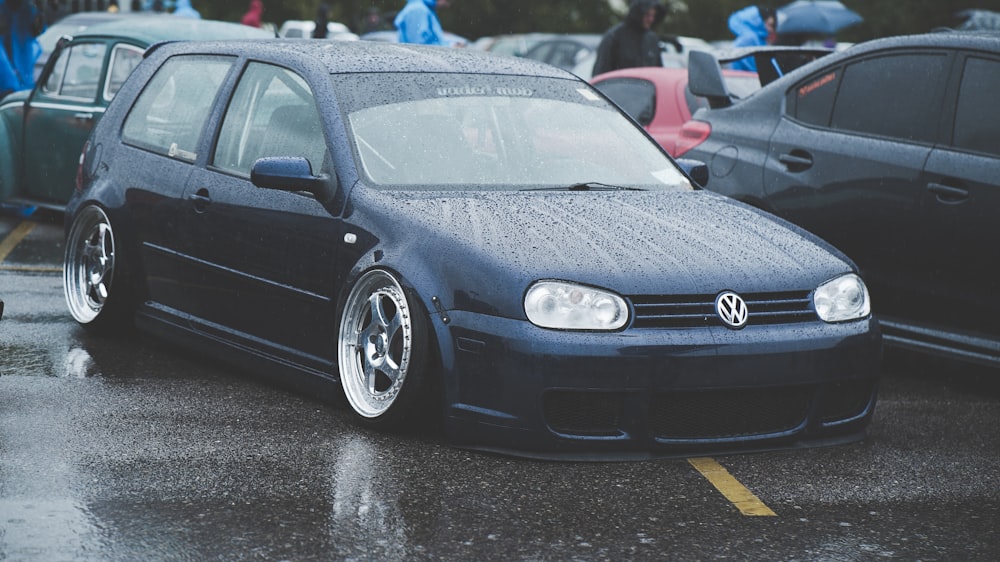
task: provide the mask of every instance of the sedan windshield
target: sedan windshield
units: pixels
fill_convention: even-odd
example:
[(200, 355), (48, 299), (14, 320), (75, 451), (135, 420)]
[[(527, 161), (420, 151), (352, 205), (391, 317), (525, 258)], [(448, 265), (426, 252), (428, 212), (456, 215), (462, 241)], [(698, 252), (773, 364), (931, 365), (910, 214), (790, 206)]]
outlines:
[(370, 185), (385, 188), (487, 190), (531, 189), (692, 189), (684, 174), (629, 119), (583, 83), (572, 80), (535, 77), (455, 74), (402, 74), (390, 76), (358, 75), (333, 77), (352, 138), (359, 167)]

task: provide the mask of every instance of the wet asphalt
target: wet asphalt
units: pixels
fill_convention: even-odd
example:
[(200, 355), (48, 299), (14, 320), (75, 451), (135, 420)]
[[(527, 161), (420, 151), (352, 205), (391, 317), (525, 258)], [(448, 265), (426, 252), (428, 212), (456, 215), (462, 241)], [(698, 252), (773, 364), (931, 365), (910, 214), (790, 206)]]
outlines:
[[(525, 460), (453, 448), (432, 430), (382, 434), (358, 427), (342, 403), (247, 374), (140, 335), (119, 339), (95, 338), (84, 333), (67, 314), (61, 288), (62, 229), (57, 217), (42, 215), (25, 219), (9, 214), (0, 216), (0, 298), (7, 304), (0, 326), (0, 561), (269, 560), (1000, 560), (1000, 373), (939, 361), (890, 354), (874, 421), (864, 442), (827, 448), (712, 457), (736, 482), (720, 489), (687, 458), (614, 463), (566, 463)], [(774, 515), (746, 515), (730, 497), (735, 487)]]

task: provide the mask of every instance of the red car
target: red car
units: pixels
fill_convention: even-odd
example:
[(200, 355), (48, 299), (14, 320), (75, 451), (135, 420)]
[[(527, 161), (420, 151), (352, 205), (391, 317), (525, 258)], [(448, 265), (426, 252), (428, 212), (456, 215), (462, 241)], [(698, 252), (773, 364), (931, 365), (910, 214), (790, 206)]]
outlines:
[[(697, 109), (708, 106), (707, 100), (693, 95), (688, 88), (688, 70), (684, 68), (641, 67), (616, 70), (593, 77), (591, 83), (618, 105), (649, 132), (652, 137), (672, 156), (681, 156), (683, 148), (679, 150), (677, 144), (683, 126)], [(756, 73), (743, 71), (724, 70), (723, 74), (730, 92), (739, 98), (746, 97), (761, 87)]]

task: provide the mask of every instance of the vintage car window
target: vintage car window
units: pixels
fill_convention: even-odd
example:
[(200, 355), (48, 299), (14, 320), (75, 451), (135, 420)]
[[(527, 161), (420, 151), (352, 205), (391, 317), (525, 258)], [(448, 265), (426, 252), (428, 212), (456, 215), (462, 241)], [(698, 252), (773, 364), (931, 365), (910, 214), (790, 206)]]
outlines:
[(92, 101), (96, 99), (99, 88), (102, 67), (107, 47), (104, 43), (79, 43), (62, 50), (50, 74), (43, 85), (41, 90), (45, 95), (67, 98), (84, 101)]
[(322, 167), (326, 149), (320, 118), (311, 89), (301, 77), (286, 69), (262, 63), (251, 63), (243, 74), (224, 118), (213, 160), (213, 166), (249, 177), (252, 165), (258, 158), (276, 156), (301, 156), (308, 159), (315, 173)]
[(144, 50), (136, 46), (124, 44), (118, 44), (112, 50), (103, 96), (106, 101), (110, 101), (120, 89), (125, 81), (137, 65), (142, 61)]
[(370, 184), (384, 188), (484, 190), (565, 188), (579, 184), (590, 184), (596, 189), (621, 187), (639, 189), (692, 189), (689, 182), (657, 145), (649, 140), (638, 126), (585, 84), (575, 80), (537, 77), (423, 73), (389, 79), (380, 75), (333, 76), (360, 167)]
[(944, 79), (928, 80), (927, 77), (947, 77), (948, 57), (943, 53), (919, 53), (915, 54), (898, 54), (861, 60), (845, 67), (830, 123), (833, 128), (915, 142), (933, 142), (937, 133), (938, 117), (941, 113)]
[(611, 78), (598, 83), (593, 86), (606, 95), (642, 126), (648, 126), (655, 116), (656, 92), (655, 84), (647, 80), (636, 78)]
[(174, 56), (164, 63), (146, 85), (134, 103), (123, 125), (122, 139), (125, 143), (172, 157), (193, 161), (197, 156), (197, 144), (215, 97), (235, 58), (216, 56), (188, 56)]
[(966, 63), (962, 77), (955, 117), (952, 145), (960, 149), (1000, 156), (1000, 106), (996, 102), (996, 96), (1000, 89), (1000, 61), (978, 58), (969, 58)]

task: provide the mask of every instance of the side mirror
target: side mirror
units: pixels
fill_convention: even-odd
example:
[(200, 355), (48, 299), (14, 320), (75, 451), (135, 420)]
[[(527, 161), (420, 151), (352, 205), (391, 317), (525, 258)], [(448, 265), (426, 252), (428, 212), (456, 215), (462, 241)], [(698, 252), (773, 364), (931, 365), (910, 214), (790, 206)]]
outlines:
[(717, 59), (712, 54), (701, 51), (691, 51), (689, 55), (688, 74), (688, 86), (693, 95), (707, 98), (712, 109), (732, 105), (732, 97), (724, 81), (720, 65)]
[(675, 161), (688, 176), (701, 187), (706, 187), (709, 181), (709, 172), (708, 167), (705, 163), (698, 160), (680, 158)]
[(308, 192), (314, 194), (319, 200), (326, 200), (329, 190), (330, 179), (327, 175), (314, 176), (309, 161), (301, 157), (267, 157), (256, 160), (252, 166), (250, 178), (253, 185), (263, 188), (294, 192)]

